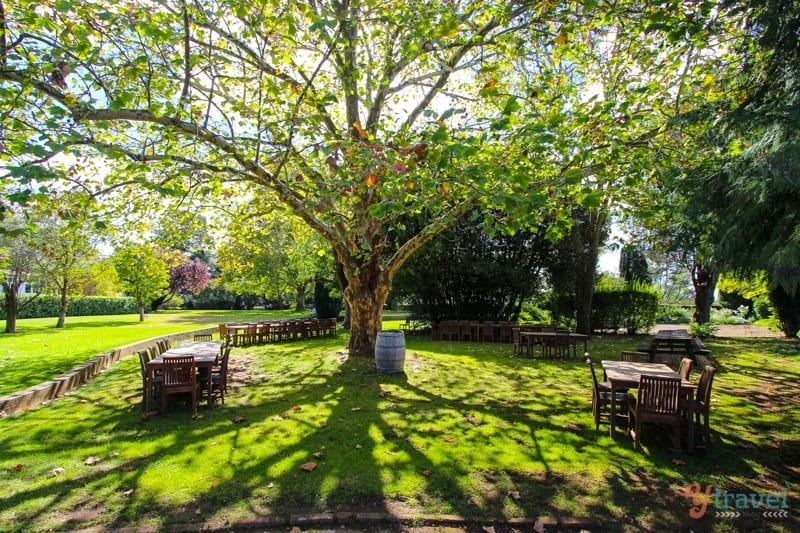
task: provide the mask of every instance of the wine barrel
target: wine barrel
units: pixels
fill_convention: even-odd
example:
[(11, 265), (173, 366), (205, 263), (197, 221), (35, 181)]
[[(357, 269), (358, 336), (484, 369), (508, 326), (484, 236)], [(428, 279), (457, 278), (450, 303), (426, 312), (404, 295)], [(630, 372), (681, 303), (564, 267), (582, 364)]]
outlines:
[(398, 373), (403, 371), (405, 356), (405, 345), (404, 332), (399, 330), (387, 330), (378, 332), (375, 347), (375, 356), (377, 371), (387, 373)]

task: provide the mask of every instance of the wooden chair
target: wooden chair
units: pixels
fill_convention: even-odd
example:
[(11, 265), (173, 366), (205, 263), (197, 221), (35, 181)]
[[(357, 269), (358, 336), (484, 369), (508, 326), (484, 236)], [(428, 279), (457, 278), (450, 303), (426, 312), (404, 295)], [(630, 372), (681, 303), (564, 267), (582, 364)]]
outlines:
[(213, 404), (218, 397), (223, 405), (227, 391), (228, 365), (230, 355), (231, 347), (232, 346), (228, 345), (221, 356), (219, 365), (212, 368), (210, 376), (211, 382), (211, 398), (209, 398), (209, 406), (213, 405)]
[[(708, 445), (710, 445), (711, 439), (709, 421), (711, 390), (716, 369), (710, 365), (706, 365), (698, 382), (695, 401), (693, 407), (692, 415), (694, 419), (694, 423), (699, 426), (702, 418), (703, 438)], [(690, 423), (692, 423), (692, 417), (690, 417)]]
[(629, 413), (634, 441), (634, 447), (640, 446), (640, 441), (643, 423), (652, 423), (671, 426), (673, 430), (673, 445), (676, 451), (681, 452), (681, 433), (682, 419), (679, 401), (680, 395), (681, 380), (677, 378), (641, 375), (638, 388), (638, 395), (635, 402), (629, 406)]
[(157, 341), (157, 344), (159, 348), (160, 353), (164, 354), (163, 353), (171, 348), (171, 341), (168, 339), (161, 339)]
[(621, 360), (627, 362), (650, 363), (651, 354), (647, 352), (639, 351), (621, 351)]
[(520, 356), (523, 355), (523, 350), (527, 356), (532, 356), (532, 348), (529, 341), (530, 337), (521, 335), (521, 328), (515, 326), (511, 328), (512, 334), (512, 341), (514, 345), (513, 353)]
[(146, 365), (151, 359), (149, 350), (146, 349), (137, 351), (139, 357), (142, 381), (142, 402), (143, 408), (146, 412), (149, 411), (151, 406), (147, 403), (148, 393), (147, 395), (148, 387), (150, 390), (150, 399), (156, 397), (160, 392), (161, 383), (163, 379), (161, 375), (155, 375), (148, 377)]
[(193, 356), (163, 356), (163, 380), (161, 388), (161, 414), (164, 415), (166, 411), (168, 397), (172, 395), (189, 393), (191, 395), (192, 409), (192, 414), (196, 415), (199, 394), (195, 362)]
[[(592, 411), (596, 427), (596, 432), (599, 428), (601, 419), (610, 418), (610, 408), (612, 399), (611, 390), (611, 385), (606, 382), (599, 382), (591, 359), (588, 354), (585, 354), (585, 360), (590, 368), (592, 379)], [(633, 396), (626, 392), (615, 392), (616, 404), (618, 408), (616, 416), (620, 417), (620, 410), (622, 418), (627, 418), (627, 413), (629, 406), (633, 401)]]
[(688, 380), (693, 364), (693, 360), (689, 358), (682, 358), (680, 362), (679, 368), (677, 372), (683, 380)]
[(213, 339), (213, 334), (209, 333), (207, 334), (194, 334), (193, 337), (193, 341), (196, 342), (212, 341)]
[(571, 359), (571, 348), (570, 331), (555, 331), (555, 337), (549, 338), (549, 342), (545, 343), (543, 346), (547, 348), (549, 356), (561, 359)]

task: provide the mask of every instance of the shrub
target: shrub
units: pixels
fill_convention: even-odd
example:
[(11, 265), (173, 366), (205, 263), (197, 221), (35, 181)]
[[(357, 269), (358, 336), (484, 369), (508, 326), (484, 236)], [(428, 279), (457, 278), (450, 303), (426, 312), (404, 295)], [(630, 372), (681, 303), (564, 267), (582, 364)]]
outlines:
[(699, 324), (694, 322), (690, 324), (689, 331), (691, 335), (703, 338), (712, 337), (716, 334), (718, 328), (708, 323), (704, 324)]
[(622, 327), (630, 334), (634, 334), (638, 331), (648, 330), (654, 325), (658, 307), (659, 295), (654, 288), (646, 284), (634, 281), (630, 283), (611, 280), (607, 280), (596, 287), (592, 307), (592, 321), (593, 329), (618, 331)]
[[(124, 297), (108, 297), (82, 296), (70, 299), (67, 311), (67, 316), (87, 316), (110, 315), (137, 313), (136, 305), (132, 298)], [(40, 295), (31, 301), (31, 296), (22, 296), (21, 301), (23, 306), (18, 316), (19, 319), (30, 318), (37, 318), (58, 317), (60, 307), (60, 297), (49, 295)], [(0, 319), (5, 320), (6, 316), (5, 310), (0, 307)]]

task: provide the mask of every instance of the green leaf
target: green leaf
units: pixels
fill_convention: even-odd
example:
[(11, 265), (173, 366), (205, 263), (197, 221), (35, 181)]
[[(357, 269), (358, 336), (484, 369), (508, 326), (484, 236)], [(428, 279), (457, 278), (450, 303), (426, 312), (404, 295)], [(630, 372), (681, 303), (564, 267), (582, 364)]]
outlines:
[(504, 116), (505, 115), (511, 115), (523, 107), (519, 103), (516, 97), (512, 96), (508, 98), (508, 99), (502, 112)]
[(580, 169), (572, 168), (567, 170), (564, 174), (564, 179), (566, 183), (573, 185), (578, 184), (582, 181), (583, 177), (583, 173)]

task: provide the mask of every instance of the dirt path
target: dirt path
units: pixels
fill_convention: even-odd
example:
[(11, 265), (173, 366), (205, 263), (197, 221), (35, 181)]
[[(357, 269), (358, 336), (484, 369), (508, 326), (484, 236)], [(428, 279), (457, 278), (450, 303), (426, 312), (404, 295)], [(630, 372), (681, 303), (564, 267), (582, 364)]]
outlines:
[[(765, 327), (747, 324), (741, 325), (713, 325), (716, 330), (715, 337), (738, 337), (761, 338), (782, 338), (784, 334), (769, 329)], [(688, 324), (658, 324), (649, 332), (654, 335), (657, 331), (667, 329), (689, 329)]]

